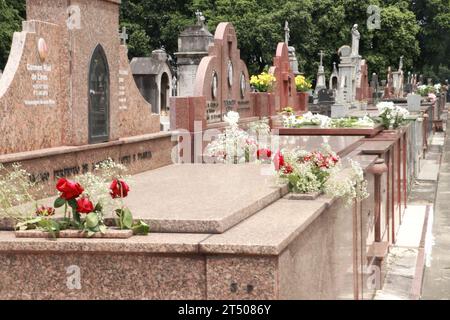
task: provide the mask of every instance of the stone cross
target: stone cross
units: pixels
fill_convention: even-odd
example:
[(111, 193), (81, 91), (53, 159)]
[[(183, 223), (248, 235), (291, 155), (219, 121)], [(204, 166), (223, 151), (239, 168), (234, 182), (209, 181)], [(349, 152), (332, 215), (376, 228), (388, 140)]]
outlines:
[(202, 12), (198, 10), (195, 13), (197, 20), (197, 25), (202, 27), (204, 26), (205, 18)]
[(128, 38), (129, 40), (129, 36), (128, 36), (126, 27), (125, 26), (122, 28), (122, 32), (119, 32), (119, 36), (121, 40), (121, 44), (124, 45), (128, 44), (127, 43)]
[(323, 66), (323, 58), (325, 54), (324, 54), (323, 50), (320, 50), (319, 57), (320, 55), (320, 66)]
[(285, 35), (285, 41), (286, 45), (289, 45), (290, 35), (290, 30), (288, 21), (285, 21), (285, 29), (284, 27)]

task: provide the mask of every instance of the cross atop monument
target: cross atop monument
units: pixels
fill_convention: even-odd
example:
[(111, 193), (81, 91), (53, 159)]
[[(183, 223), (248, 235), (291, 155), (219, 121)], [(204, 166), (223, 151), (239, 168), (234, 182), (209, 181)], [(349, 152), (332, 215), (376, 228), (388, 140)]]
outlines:
[(122, 45), (126, 45), (127, 43), (127, 41), (129, 37), (127, 33), (127, 30), (125, 26), (122, 28), (122, 32), (119, 32), (119, 38), (121, 39), (121, 43)]
[(195, 13), (197, 20), (197, 24), (198, 26), (202, 26), (202, 27), (204, 26), (205, 18), (202, 12), (198, 10), (197, 9)]
[(319, 57), (320, 55), (320, 66), (323, 66), (323, 58), (325, 54), (324, 54), (323, 50), (320, 50)]
[(290, 35), (290, 30), (288, 21), (285, 21), (285, 29), (284, 27), (285, 35), (285, 41), (286, 45), (289, 45)]

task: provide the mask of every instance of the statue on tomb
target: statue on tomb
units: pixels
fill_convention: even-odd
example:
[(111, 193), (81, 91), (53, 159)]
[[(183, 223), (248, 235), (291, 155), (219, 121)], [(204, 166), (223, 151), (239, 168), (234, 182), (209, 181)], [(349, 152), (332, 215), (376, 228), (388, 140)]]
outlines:
[(401, 56), (400, 59), (399, 66), (398, 70), (401, 71), (403, 70), (403, 62), (404, 56)]
[(289, 25), (288, 21), (285, 21), (285, 29), (284, 27), (285, 35), (285, 42), (287, 46), (289, 46), (290, 36), (290, 32)]
[(359, 41), (361, 36), (358, 30), (358, 26), (356, 23), (352, 28), (352, 56), (358, 56), (359, 54)]
[(127, 45), (127, 41), (129, 38), (128, 33), (127, 35), (127, 30), (125, 26), (122, 27), (122, 32), (119, 32), (119, 37), (121, 41), (122, 46), (123, 45)]
[(424, 84), (424, 77), (425, 76), (421, 75), (419, 77), (419, 86)]
[(384, 96), (382, 96), (386, 99), (392, 98), (394, 92), (392, 91), (394, 90), (393, 83), (393, 79), (392, 68), (390, 67), (388, 67), (386, 85), (384, 91)]
[(195, 23), (199, 26), (204, 27), (204, 23), (206, 19), (205, 18), (202, 12), (198, 10), (197, 10), (195, 14), (197, 19), (197, 23)]

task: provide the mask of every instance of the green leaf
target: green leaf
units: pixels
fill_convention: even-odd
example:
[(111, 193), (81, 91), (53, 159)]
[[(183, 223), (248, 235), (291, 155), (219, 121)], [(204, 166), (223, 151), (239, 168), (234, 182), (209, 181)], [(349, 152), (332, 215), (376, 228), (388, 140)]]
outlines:
[(116, 209), (115, 212), (118, 217), (121, 217), (123, 213), (123, 210), (121, 209)]
[(77, 202), (75, 199), (72, 199), (68, 201), (69, 206), (75, 211), (76, 211), (78, 207)]
[(99, 220), (97, 215), (98, 214), (94, 212), (89, 214), (88, 214), (86, 218), (86, 227), (90, 229), (92, 229), (98, 226), (99, 222)]
[(92, 231), (93, 230), (88, 230), (87, 232), (87, 236), (90, 238), (94, 236), (96, 232)]
[(103, 207), (99, 201), (95, 207), (94, 211), (97, 212), (101, 212), (103, 211)]
[(123, 213), (121, 218), (122, 220), (122, 225), (124, 229), (131, 229), (133, 225), (133, 217), (131, 212), (128, 208), (124, 208), (126, 209), (123, 209)]
[(132, 228), (134, 236), (135, 235), (148, 235), (149, 231), (150, 233), (150, 228), (148, 224), (147, 224), (141, 220), (140, 221), (134, 224)]
[(54, 202), (54, 206), (55, 208), (59, 208), (65, 205), (66, 204), (66, 200), (58, 197)]

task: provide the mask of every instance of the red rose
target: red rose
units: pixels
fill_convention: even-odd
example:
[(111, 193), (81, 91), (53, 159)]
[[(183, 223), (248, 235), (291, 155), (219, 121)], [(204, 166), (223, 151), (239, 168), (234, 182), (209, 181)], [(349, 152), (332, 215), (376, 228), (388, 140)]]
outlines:
[(272, 155), (272, 151), (269, 149), (258, 149), (257, 152), (257, 159), (270, 159)]
[(77, 212), (81, 213), (88, 214), (94, 211), (94, 207), (92, 202), (87, 198), (85, 197), (81, 197), (77, 202)]
[(66, 179), (64, 178), (60, 178), (62, 179), (59, 179), (56, 186), (57, 190), (61, 192), (62, 193), (60, 197), (63, 199), (67, 200), (71, 200), (76, 198), (81, 195), (84, 191), (80, 184)]
[(280, 169), (281, 168), (285, 166), (285, 161), (283, 156), (280, 151), (275, 154), (274, 159), (273, 161), (275, 166), (275, 170), (279, 171)]
[(294, 169), (293, 168), (290, 164), (286, 164), (288, 165), (285, 165), (283, 169), (283, 173), (287, 175), (293, 173)]
[(110, 192), (111, 196), (113, 199), (118, 198), (126, 198), (129, 192), (129, 187), (124, 181), (115, 179), (112, 183), (110, 187)]

